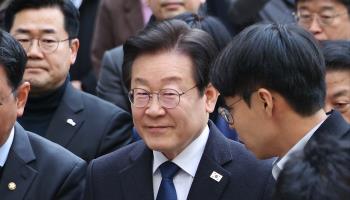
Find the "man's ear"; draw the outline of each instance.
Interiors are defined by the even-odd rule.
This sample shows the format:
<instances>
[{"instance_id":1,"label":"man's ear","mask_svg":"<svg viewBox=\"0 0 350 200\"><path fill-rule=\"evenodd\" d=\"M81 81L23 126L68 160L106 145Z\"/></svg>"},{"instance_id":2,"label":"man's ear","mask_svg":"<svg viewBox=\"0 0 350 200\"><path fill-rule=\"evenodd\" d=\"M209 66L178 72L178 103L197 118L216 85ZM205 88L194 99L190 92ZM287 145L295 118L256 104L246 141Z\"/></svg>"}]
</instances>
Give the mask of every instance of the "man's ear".
<instances>
[{"instance_id":1,"label":"man's ear","mask_svg":"<svg viewBox=\"0 0 350 200\"><path fill-rule=\"evenodd\" d=\"M206 87L206 89L204 91L204 95L206 99L205 100L206 110L208 113L212 113L214 111L215 107L219 94L219 93L214 87L211 83Z\"/></svg>"},{"instance_id":2,"label":"man's ear","mask_svg":"<svg viewBox=\"0 0 350 200\"><path fill-rule=\"evenodd\" d=\"M25 105L26 104L30 89L30 83L28 82L24 82L17 88L16 92L17 108L17 117L18 117L22 116L24 111Z\"/></svg>"},{"instance_id":3,"label":"man's ear","mask_svg":"<svg viewBox=\"0 0 350 200\"><path fill-rule=\"evenodd\" d=\"M71 54L70 63L71 65L75 63L76 60L79 47L80 46L79 39L75 38L76 39L72 39L70 42L70 48Z\"/></svg>"},{"instance_id":4,"label":"man's ear","mask_svg":"<svg viewBox=\"0 0 350 200\"><path fill-rule=\"evenodd\" d=\"M264 88L261 88L257 90L257 99L258 105L262 106L262 107L264 111L268 116L272 116L274 107L274 100L273 95L269 90Z\"/></svg>"}]
</instances>

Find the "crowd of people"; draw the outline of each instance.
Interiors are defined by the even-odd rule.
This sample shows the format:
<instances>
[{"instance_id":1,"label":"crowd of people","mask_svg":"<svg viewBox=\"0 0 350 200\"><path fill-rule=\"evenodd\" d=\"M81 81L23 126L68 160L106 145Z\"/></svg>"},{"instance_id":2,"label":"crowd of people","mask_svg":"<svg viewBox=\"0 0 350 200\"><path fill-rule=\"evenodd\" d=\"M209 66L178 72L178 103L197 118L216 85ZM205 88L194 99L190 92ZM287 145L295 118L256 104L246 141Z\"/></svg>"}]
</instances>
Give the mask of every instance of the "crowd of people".
<instances>
[{"instance_id":1,"label":"crowd of people","mask_svg":"<svg viewBox=\"0 0 350 200\"><path fill-rule=\"evenodd\" d=\"M46 200L50 199L95 200L115 199L126 200L198 200L346 200L350 198L350 1L345 0L106 0L4 0L0 2L1 31L0 36L0 199L31 199Z\"/></svg>"}]
</instances>

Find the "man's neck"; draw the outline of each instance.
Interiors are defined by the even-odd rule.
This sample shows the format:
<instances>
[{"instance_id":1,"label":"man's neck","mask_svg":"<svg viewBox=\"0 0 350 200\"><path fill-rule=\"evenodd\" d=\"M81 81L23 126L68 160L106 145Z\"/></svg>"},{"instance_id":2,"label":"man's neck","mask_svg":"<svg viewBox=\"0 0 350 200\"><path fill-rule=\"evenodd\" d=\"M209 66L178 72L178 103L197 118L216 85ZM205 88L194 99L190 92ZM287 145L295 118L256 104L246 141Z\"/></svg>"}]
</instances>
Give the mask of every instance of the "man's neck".
<instances>
[{"instance_id":1,"label":"man's neck","mask_svg":"<svg viewBox=\"0 0 350 200\"><path fill-rule=\"evenodd\" d=\"M281 126L280 135L279 141L280 141L277 155L278 157L282 157L312 129L327 118L327 116L325 112L321 109L311 116L303 117L299 115L295 114L293 114L284 118L282 124L283 122L284 126Z\"/></svg>"}]
</instances>

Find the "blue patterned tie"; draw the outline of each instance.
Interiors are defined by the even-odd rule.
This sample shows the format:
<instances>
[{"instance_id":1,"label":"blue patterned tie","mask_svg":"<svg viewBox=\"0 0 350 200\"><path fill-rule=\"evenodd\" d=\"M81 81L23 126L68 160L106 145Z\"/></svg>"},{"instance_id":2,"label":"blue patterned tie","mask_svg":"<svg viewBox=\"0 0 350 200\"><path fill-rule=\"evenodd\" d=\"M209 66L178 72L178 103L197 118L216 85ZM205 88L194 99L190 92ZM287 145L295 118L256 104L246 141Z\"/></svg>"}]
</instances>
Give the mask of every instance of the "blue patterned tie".
<instances>
[{"instance_id":1,"label":"blue patterned tie","mask_svg":"<svg viewBox=\"0 0 350 200\"><path fill-rule=\"evenodd\" d=\"M180 168L175 164L169 161L166 161L159 167L161 172L162 178L162 179L157 196L156 200L177 200L177 196L173 180L174 175L177 173Z\"/></svg>"}]
</instances>

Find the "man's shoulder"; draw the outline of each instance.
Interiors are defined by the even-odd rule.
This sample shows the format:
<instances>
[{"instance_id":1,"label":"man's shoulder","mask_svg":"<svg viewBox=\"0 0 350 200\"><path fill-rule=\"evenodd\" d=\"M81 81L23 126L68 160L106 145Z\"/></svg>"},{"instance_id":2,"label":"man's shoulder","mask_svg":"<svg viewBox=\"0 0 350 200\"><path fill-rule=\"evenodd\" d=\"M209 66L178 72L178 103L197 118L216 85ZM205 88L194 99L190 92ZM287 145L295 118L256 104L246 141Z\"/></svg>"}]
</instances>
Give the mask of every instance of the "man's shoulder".
<instances>
[{"instance_id":1,"label":"man's shoulder","mask_svg":"<svg viewBox=\"0 0 350 200\"><path fill-rule=\"evenodd\" d=\"M34 133L28 132L26 132L28 136L31 146L36 157L37 162L50 165L57 165L61 167L65 167L70 168L77 165L85 165L85 161L80 158L61 146Z\"/></svg>"},{"instance_id":2,"label":"man's shoulder","mask_svg":"<svg viewBox=\"0 0 350 200\"><path fill-rule=\"evenodd\" d=\"M121 112L125 112L125 111L113 104L100 98L82 91L76 90L78 89L74 89L74 92L79 93L84 104L84 109L86 109L94 112L95 115L109 115Z\"/></svg>"},{"instance_id":3,"label":"man's shoulder","mask_svg":"<svg viewBox=\"0 0 350 200\"><path fill-rule=\"evenodd\" d=\"M143 152L146 151L150 151L142 140L135 142L116 150L112 152L95 159L92 162L94 166L94 171L98 171L103 173L107 171L105 170L111 169L120 170L126 167L136 160L142 156Z\"/></svg>"}]
</instances>

